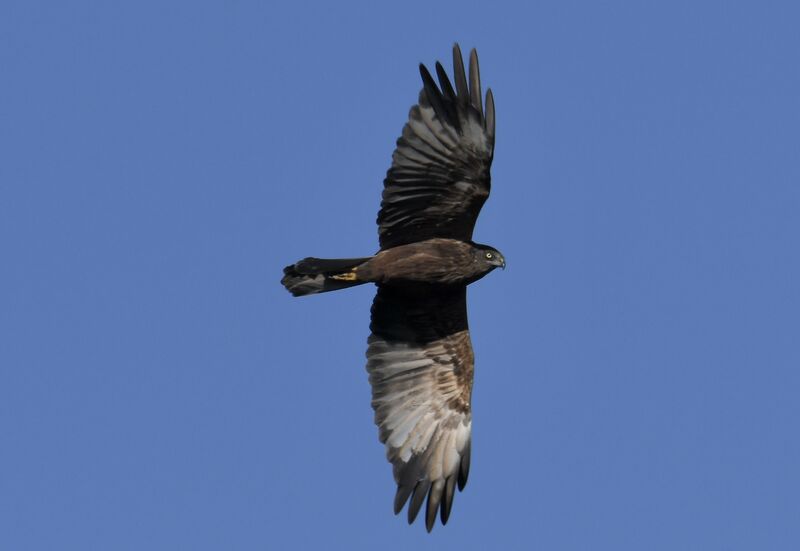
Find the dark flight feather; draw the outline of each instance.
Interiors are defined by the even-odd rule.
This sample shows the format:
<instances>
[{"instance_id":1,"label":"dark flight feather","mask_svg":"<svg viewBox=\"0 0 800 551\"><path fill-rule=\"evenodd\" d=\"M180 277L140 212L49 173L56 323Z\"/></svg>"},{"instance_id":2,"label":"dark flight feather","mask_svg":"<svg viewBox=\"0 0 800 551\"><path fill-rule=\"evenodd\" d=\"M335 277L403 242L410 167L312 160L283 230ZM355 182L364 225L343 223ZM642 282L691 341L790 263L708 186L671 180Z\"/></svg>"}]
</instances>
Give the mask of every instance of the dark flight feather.
<instances>
[{"instance_id":1,"label":"dark flight feather","mask_svg":"<svg viewBox=\"0 0 800 551\"><path fill-rule=\"evenodd\" d=\"M441 63L437 61L435 65L437 75L440 87L445 99L449 103L455 103L457 97L444 68Z\"/></svg>"},{"instance_id":2,"label":"dark flight feather","mask_svg":"<svg viewBox=\"0 0 800 551\"><path fill-rule=\"evenodd\" d=\"M484 117L477 54L472 50L469 62L469 83L465 72L460 50L456 44L453 50L455 90L440 63L436 67L440 88L424 65L419 65L423 84L418 104L413 107L393 155L392 165L385 178L381 207L377 218L381 249L438 237L470 241L479 212L490 191L490 169L494 148L494 106L486 106L487 114L491 114L491 122Z\"/></svg>"},{"instance_id":3,"label":"dark flight feather","mask_svg":"<svg viewBox=\"0 0 800 551\"><path fill-rule=\"evenodd\" d=\"M448 522L454 497L456 480L456 474L448 476L443 494L443 499L440 511L440 522L444 525Z\"/></svg>"},{"instance_id":4,"label":"dark flight feather","mask_svg":"<svg viewBox=\"0 0 800 551\"><path fill-rule=\"evenodd\" d=\"M438 513L445 484L445 480L439 478L431 486L428 496L425 521L426 525L426 529L429 533L434 525Z\"/></svg>"},{"instance_id":5,"label":"dark flight feather","mask_svg":"<svg viewBox=\"0 0 800 551\"><path fill-rule=\"evenodd\" d=\"M462 103L467 103L469 96L469 90L464 69L464 64L460 48L458 44L455 44L453 48L453 55L454 77L459 100Z\"/></svg>"},{"instance_id":6,"label":"dark flight feather","mask_svg":"<svg viewBox=\"0 0 800 551\"><path fill-rule=\"evenodd\" d=\"M495 131L495 108L494 104L493 95L491 89L487 89L486 98L486 121L485 126L487 133L492 141L494 141Z\"/></svg>"},{"instance_id":7,"label":"dark flight feather","mask_svg":"<svg viewBox=\"0 0 800 551\"><path fill-rule=\"evenodd\" d=\"M458 110L455 92L441 63L437 61L435 66L439 83L444 99L444 107L447 113L447 121L454 126L460 134L462 130L458 114Z\"/></svg>"},{"instance_id":8,"label":"dark flight feather","mask_svg":"<svg viewBox=\"0 0 800 551\"><path fill-rule=\"evenodd\" d=\"M477 52L473 49L470 54L470 65L469 69L470 85L470 94L472 106L483 116L482 99L479 70L478 63Z\"/></svg>"},{"instance_id":9,"label":"dark flight feather","mask_svg":"<svg viewBox=\"0 0 800 551\"><path fill-rule=\"evenodd\" d=\"M429 480L420 480L417 484L415 488L408 507L407 516L409 524L413 523L421 507L424 502L431 484Z\"/></svg>"},{"instance_id":10,"label":"dark flight feather","mask_svg":"<svg viewBox=\"0 0 800 551\"><path fill-rule=\"evenodd\" d=\"M424 85L423 91L426 95L427 101L432 105L437 116L448 124L454 126L457 124L451 118L442 95L439 93L428 92L431 90L438 90L434 81L427 68L422 64L420 64L420 72Z\"/></svg>"}]
</instances>

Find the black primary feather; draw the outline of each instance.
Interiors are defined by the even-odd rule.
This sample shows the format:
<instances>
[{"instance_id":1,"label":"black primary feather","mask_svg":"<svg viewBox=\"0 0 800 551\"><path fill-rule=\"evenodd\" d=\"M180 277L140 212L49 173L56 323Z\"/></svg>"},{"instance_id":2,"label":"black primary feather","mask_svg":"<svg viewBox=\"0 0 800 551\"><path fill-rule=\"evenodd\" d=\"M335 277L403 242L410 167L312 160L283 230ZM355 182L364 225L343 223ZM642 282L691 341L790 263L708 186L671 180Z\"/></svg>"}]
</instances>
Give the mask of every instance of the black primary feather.
<instances>
[{"instance_id":1,"label":"black primary feather","mask_svg":"<svg viewBox=\"0 0 800 551\"><path fill-rule=\"evenodd\" d=\"M453 55L454 77L459 100L463 104L467 103L469 98L469 90L464 69L464 64L460 48L458 44L455 44L453 48Z\"/></svg>"},{"instance_id":2,"label":"black primary feather","mask_svg":"<svg viewBox=\"0 0 800 551\"><path fill-rule=\"evenodd\" d=\"M452 506L454 497L456 481L456 475L450 475L447 479L443 495L443 499L440 512L440 519L442 524L445 525L448 521Z\"/></svg>"},{"instance_id":3,"label":"black primary feather","mask_svg":"<svg viewBox=\"0 0 800 551\"><path fill-rule=\"evenodd\" d=\"M455 89L441 65L437 63L436 70L441 90L423 64L419 67L423 83L418 104L413 107L393 155L392 164L385 179L381 207L377 217L381 250L438 237L470 241L479 212L490 191L490 170L494 149L494 106L487 106L486 111L492 117L490 122L483 115L478 59L474 51L470 54L468 83L459 47L455 45L453 51Z\"/></svg>"},{"instance_id":4,"label":"black primary feather","mask_svg":"<svg viewBox=\"0 0 800 551\"><path fill-rule=\"evenodd\" d=\"M478 65L477 51L473 49L470 54L470 65L469 69L471 102L473 107L483 116L482 99L479 68Z\"/></svg>"},{"instance_id":5,"label":"black primary feather","mask_svg":"<svg viewBox=\"0 0 800 551\"><path fill-rule=\"evenodd\" d=\"M412 524L416 518L419 511L426 497L431 484L432 483L428 480L423 479L418 482L415 488L408 507L408 523Z\"/></svg>"},{"instance_id":6,"label":"black primary feather","mask_svg":"<svg viewBox=\"0 0 800 551\"><path fill-rule=\"evenodd\" d=\"M494 141L495 131L495 109L493 95L491 89L487 89L486 98L486 113L485 126L486 130L492 141Z\"/></svg>"}]
</instances>

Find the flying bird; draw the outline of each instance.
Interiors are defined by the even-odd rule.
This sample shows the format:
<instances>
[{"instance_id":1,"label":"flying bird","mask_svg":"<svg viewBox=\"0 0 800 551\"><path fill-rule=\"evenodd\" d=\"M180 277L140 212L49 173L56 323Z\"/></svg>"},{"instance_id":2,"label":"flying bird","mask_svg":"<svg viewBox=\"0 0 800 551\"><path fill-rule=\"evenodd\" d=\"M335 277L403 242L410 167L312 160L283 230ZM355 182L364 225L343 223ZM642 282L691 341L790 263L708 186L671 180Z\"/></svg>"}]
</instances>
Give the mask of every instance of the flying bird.
<instances>
[{"instance_id":1,"label":"flying bird","mask_svg":"<svg viewBox=\"0 0 800 551\"><path fill-rule=\"evenodd\" d=\"M423 87L399 138L384 183L381 206L377 219L380 249L375 255L361 258L335 259L306 258L286 267L281 283L295 296L332 291L373 282L378 288L371 310L371 334L368 339L367 364L376 424L397 484L394 509L397 515L408 501L408 524L414 521L427 497L425 524L430 533L438 513L442 524L448 523L456 486L463 491L470 468L471 432L471 400L474 360L467 319L466 287L499 267L505 268L504 256L495 248L473 242L472 236L477 217L490 192L490 172L495 142L495 107L491 90L482 98L477 53L472 49L467 76L458 44L453 46L454 86L440 63L435 64L438 86L424 64L419 66Z\"/></svg>"}]
</instances>

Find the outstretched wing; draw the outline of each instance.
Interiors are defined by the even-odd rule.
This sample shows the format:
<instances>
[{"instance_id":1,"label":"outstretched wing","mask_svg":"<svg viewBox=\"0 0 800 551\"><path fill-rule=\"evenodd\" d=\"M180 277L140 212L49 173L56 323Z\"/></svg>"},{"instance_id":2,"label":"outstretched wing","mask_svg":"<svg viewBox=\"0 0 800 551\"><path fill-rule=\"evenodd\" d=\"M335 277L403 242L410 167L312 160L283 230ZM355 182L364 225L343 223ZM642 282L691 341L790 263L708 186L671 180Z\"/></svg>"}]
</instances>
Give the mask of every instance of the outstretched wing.
<instances>
[{"instance_id":1,"label":"outstretched wing","mask_svg":"<svg viewBox=\"0 0 800 551\"><path fill-rule=\"evenodd\" d=\"M487 91L485 116L482 103L478 61L475 50L471 51L468 84L459 45L455 44L453 52L455 91L440 62L435 64L441 90L423 64L419 66L424 85L417 105L413 106L393 154L393 161L385 179L381 207L377 219L381 249L438 237L469 241L480 210L490 191L490 167L494 152L495 114L492 90Z\"/></svg>"},{"instance_id":2,"label":"outstretched wing","mask_svg":"<svg viewBox=\"0 0 800 551\"><path fill-rule=\"evenodd\" d=\"M408 522L413 522L427 496L426 529L431 531L438 511L443 525L447 522L451 510L456 484L461 491L466 483L470 464L471 400L474 361L466 316L466 286L446 291L427 288L404 289L380 287L372 307L371 335L368 341L367 368L372 389L372 404L381 442L386 445L387 457L392 464L397 488L394 507L396 515L409 499Z\"/></svg>"}]
</instances>

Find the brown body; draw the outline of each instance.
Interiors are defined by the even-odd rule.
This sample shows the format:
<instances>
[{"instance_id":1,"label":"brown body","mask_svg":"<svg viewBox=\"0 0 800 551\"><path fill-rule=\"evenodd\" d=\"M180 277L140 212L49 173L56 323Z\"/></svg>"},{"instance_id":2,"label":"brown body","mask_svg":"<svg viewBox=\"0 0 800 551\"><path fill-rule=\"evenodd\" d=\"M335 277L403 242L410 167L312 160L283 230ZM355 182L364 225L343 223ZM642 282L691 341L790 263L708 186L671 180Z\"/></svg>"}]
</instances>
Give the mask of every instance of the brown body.
<instances>
[{"instance_id":1,"label":"brown body","mask_svg":"<svg viewBox=\"0 0 800 551\"><path fill-rule=\"evenodd\" d=\"M381 251L373 257L353 270L357 281L393 285L400 285L418 283L450 285L463 285L473 282L487 273L485 264L473 245L454 239L435 238L424 241L399 246Z\"/></svg>"}]
</instances>

